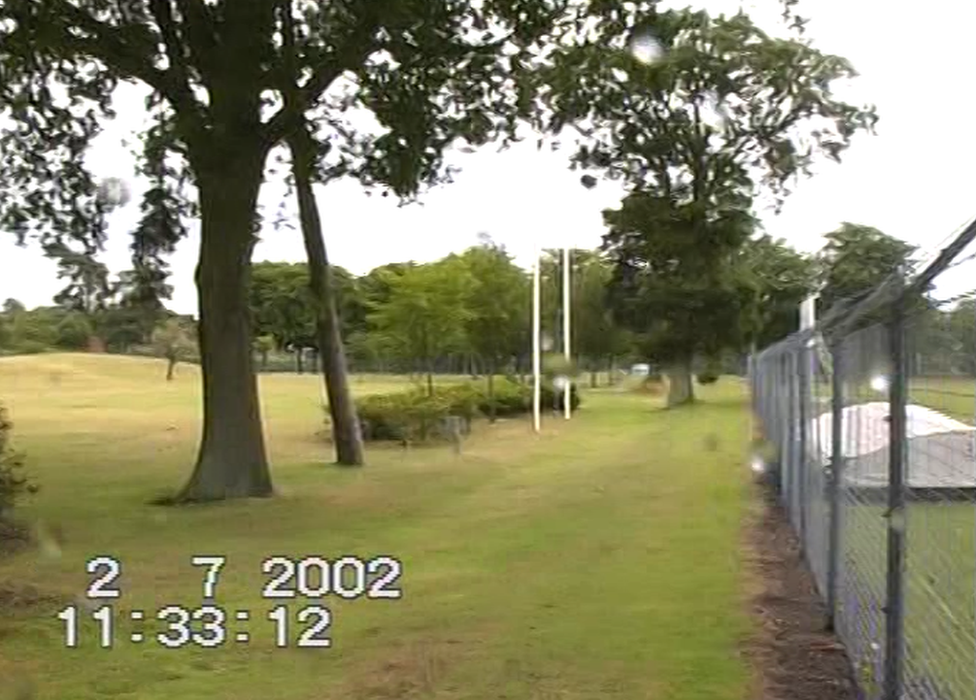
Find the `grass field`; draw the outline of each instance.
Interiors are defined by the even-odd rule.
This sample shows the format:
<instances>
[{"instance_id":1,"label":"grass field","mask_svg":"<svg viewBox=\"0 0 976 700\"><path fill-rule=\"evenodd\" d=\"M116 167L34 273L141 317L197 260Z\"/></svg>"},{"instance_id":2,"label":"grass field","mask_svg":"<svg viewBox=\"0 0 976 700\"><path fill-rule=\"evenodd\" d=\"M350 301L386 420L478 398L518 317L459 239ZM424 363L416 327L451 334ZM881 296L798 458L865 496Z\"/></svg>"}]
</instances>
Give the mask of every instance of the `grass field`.
<instances>
[{"instance_id":1,"label":"grass field","mask_svg":"<svg viewBox=\"0 0 976 700\"><path fill-rule=\"evenodd\" d=\"M478 426L460 456L445 448L373 448L366 469L348 470L326 466L316 377L272 374L261 378L265 422L278 498L175 509L146 505L155 494L177 487L188 475L198 437L199 381L194 368L180 366L175 382L165 383L163 363L137 358L53 355L0 360L0 397L11 410L18 439L42 488L21 513L64 532L59 555L30 552L0 561L0 652L0 698L15 678L33 680L37 700L113 698L152 700L179 698L314 700L504 699L739 700L748 696L753 676L739 649L753 629L747 610L740 526L750 500L743 452L748 429L741 384L727 380L702 392L704 403L690 410L662 412L654 398L608 391L586 393L584 408L572 422L549 418L539 438L520 420ZM262 560L271 555L392 556L402 559L401 600L324 600L333 613L332 649L277 649L267 612L280 601L262 600ZM228 642L219 648L162 649L156 642L131 643L132 631L155 632L157 625L134 626L128 611L201 605L203 570L189 565L191 554L225 555L215 599L225 610L251 610L250 623L228 622L229 632L250 631L249 644ZM77 597L91 582L84 563L94 555L112 555L122 562L114 648L99 649L91 618L83 619L80 647L65 650L59 601L11 604L9 590L29 585L49 594ZM405 379L356 378L359 393L405 386Z\"/></svg>"},{"instance_id":2,"label":"grass field","mask_svg":"<svg viewBox=\"0 0 976 700\"><path fill-rule=\"evenodd\" d=\"M962 422L972 425L976 411L976 379L955 377L946 378L921 377L910 380L908 401L930 407Z\"/></svg>"}]
</instances>

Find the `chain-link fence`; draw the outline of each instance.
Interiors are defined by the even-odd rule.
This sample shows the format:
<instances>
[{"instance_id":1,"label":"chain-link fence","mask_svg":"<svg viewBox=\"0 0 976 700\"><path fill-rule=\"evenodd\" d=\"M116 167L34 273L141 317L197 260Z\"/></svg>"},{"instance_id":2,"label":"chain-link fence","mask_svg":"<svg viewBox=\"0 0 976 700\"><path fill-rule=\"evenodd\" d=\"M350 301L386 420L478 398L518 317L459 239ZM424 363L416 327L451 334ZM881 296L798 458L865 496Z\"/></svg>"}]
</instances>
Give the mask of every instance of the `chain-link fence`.
<instances>
[{"instance_id":1,"label":"chain-link fence","mask_svg":"<svg viewBox=\"0 0 976 700\"><path fill-rule=\"evenodd\" d=\"M753 406L766 441L775 449L765 468L778 490L828 610L827 624L835 629L846 648L862 694L868 700L974 700L976 696L976 358L976 304L969 295L937 302L938 278L976 237L975 223L966 228L930 265L912 277L901 272L860 300L825 314L822 322L756 354L749 363Z\"/></svg>"}]
</instances>

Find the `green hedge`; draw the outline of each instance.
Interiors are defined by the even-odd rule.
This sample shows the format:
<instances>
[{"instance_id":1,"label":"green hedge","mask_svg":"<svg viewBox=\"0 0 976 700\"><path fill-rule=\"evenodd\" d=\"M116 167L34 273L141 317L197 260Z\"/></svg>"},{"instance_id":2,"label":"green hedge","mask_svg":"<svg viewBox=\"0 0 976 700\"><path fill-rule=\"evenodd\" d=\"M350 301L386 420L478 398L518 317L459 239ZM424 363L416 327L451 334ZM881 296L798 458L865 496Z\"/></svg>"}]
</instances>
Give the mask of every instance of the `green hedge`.
<instances>
[{"instance_id":1,"label":"green hedge","mask_svg":"<svg viewBox=\"0 0 976 700\"><path fill-rule=\"evenodd\" d=\"M697 374L697 380L699 384L706 385L715 383L720 379L720 375L713 371L707 370Z\"/></svg>"},{"instance_id":2,"label":"green hedge","mask_svg":"<svg viewBox=\"0 0 976 700\"><path fill-rule=\"evenodd\" d=\"M479 381L461 384L436 387L434 396L428 396L422 387L400 392L370 395L358 400L357 407L365 439L371 441L397 441L420 442L451 439L453 430L450 417L460 419L463 432L470 431L471 421L491 414L486 382ZM508 417L526 414L531 411L532 387L505 380L496 380L494 388L495 416ZM543 411L555 406L562 409L562 392L556 397L551 386L543 385L542 396ZM574 384L571 395L571 407L575 410L580 406L580 398Z\"/></svg>"}]
</instances>

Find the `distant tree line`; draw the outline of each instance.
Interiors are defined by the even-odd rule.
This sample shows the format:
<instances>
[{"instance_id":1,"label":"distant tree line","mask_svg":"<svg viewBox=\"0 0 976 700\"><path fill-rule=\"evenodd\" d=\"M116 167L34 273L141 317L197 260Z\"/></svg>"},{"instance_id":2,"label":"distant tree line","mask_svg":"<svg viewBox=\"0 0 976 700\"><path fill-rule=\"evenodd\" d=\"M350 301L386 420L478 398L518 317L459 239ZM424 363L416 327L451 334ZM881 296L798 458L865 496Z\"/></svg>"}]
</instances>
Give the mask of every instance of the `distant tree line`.
<instances>
[{"instance_id":1,"label":"distant tree line","mask_svg":"<svg viewBox=\"0 0 976 700\"><path fill-rule=\"evenodd\" d=\"M431 263L389 263L357 277L338 265L333 267L340 319L351 368L355 371L412 373L427 375L441 372L478 375L527 374L531 363L531 273L515 264L509 252L486 237L478 245ZM598 383L598 374L635 358L627 334L614 324L606 296L610 269L609 261L597 251L571 250L572 347L576 366L591 372L591 383ZM250 294L260 366L268 367L271 353L315 348L314 319L308 295L308 272L305 264L262 262L254 265ZM545 251L542 260L542 327L555 355L562 352L562 260L560 251Z\"/></svg>"},{"instance_id":2,"label":"distant tree line","mask_svg":"<svg viewBox=\"0 0 976 700\"><path fill-rule=\"evenodd\" d=\"M531 369L531 272L517 265L505 248L483 235L478 245L431 263L388 263L358 277L341 266L333 266L334 292L351 371L405 373L428 377L438 373L525 376ZM737 316L725 316L718 328L699 325L697 333L728 336L738 341L717 343L714 355L695 357L695 366L730 373L742 369L741 356L752 347L765 347L797 330L799 302L819 288L821 315L840 300L855 298L884 281L899 266L910 264L914 248L873 228L847 223L825 236L825 246L815 255L804 255L781 241L765 236L749 238L730 265L735 275ZM173 313L160 304L142 302L129 272L110 284L103 270L85 280L75 281L55 297L55 304L28 310L16 299L6 299L0 312L0 354L24 354L48 350L91 351L153 355L175 362L196 360L194 318ZM573 249L571 255L573 365L593 386L613 380L616 369L653 359L653 354L643 351L654 328L636 331L616 320L611 288L615 265L601 250ZM306 263L262 262L255 264L249 292L257 364L262 370L317 371L315 323ZM917 313L912 361L925 371L975 372L976 343L975 300L964 297L952 306L928 304ZM562 354L562 251L545 250L541 259L543 335L551 342L551 356Z\"/></svg>"}]
</instances>

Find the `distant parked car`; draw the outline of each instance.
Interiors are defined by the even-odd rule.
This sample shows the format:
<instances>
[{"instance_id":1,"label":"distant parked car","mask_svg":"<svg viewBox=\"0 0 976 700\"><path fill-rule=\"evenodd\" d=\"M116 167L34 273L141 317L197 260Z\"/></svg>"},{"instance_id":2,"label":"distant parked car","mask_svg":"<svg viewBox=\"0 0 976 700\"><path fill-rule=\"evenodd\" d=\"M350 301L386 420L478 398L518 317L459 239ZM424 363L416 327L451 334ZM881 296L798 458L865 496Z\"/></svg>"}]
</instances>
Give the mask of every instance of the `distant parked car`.
<instances>
[{"instance_id":1,"label":"distant parked car","mask_svg":"<svg viewBox=\"0 0 976 700\"><path fill-rule=\"evenodd\" d=\"M630 370L630 374L634 376L646 376L650 375L651 371L651 366L645 363L633 364Z\"/></svg>"}]
</instances>

